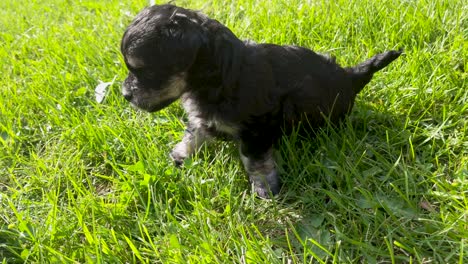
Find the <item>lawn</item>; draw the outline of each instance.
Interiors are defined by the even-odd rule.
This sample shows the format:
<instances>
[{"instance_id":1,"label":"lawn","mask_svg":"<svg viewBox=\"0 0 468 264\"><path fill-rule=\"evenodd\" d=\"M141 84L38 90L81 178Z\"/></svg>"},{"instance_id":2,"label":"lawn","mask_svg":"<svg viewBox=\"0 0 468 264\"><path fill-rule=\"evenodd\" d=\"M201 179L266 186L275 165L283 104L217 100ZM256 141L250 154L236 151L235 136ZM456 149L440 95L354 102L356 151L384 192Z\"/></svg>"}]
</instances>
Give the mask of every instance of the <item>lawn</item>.
<instances>
[{"instance_id":1,"label":"lawn","mask_svg":"<svg viewBox=\"0 0 468 264\"><path fill-rule=\"evenodd\" d=\"M239 38L265 42L301 45L322 53L334 54L342 65L353 65L381 51L404 48L405 54L378 74L358 97L351 116L339 127L326 127L315 132L315 139L303 139L296 135L285 135L275 154L284 185L280 195L274 200L257 199L251 190L234 143L219 142L206 146L181 169L175 169L167 154L182 135L186 116L177 103L162 111L150 114L132 109L120 94L120 86L127 73L119 50L120 40L127 25L149 1L1 0L0 5L0 259L3 263L326 263L462 263L468 262L468 46L468 5L462 0L421 0L253 1L249 0L227 1L175 1L178 5L198 9L227 25ZM102 103L95 100L95 88L102 82L111 82Z\"/></svg>"}]
</instances>

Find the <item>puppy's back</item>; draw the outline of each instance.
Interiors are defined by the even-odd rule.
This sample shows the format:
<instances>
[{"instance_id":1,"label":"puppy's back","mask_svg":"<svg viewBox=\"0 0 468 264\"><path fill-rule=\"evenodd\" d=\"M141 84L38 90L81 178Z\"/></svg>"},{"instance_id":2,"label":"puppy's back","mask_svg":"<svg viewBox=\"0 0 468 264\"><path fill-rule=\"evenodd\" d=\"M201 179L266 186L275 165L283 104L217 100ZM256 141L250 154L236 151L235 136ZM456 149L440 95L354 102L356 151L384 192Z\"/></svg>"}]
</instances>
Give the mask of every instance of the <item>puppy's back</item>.
<instances>
[{"instance_id":1,"label":"puppy's back","mask_svg":"<svg viewBox=\"0 0 468 264\"><path fill-rule=\"evenodd\" d=\"M263 49L264 54L272 68L278 85L283 89L287 90L301 88L301 83L303 79L308 77L316 80L318 84L329 86L332 86L334 82L340 82L346 79L346 72L335 62L334 58L327 57L316 53L311 50L302 47L294 46L282 46L271 44L259 44L259 48Z\"/></svg>"},{"instance_id":2,"label":"puppy's back","mask_svg":"<svg viewBox=\"0 0 468 264\"><path fill-rule=\"evenodd\" d=\"M391 51L379 54L364 62L354 67L344 68L337 64L334 58L321 55L305 48L294 46L281 46L270 44L259 44L258 48L271 65L276 84L275 93L279 94L283 101L283 111L286 119L301 119L305 115L313 126L323 124L323 116L329 117L333 121L340 119L350 111L353 106L356 95L371 79L374 73L385 67L402 53L398 51Z\"/></svg>"},{"instance_id":3,"label":"puppy's back","mask_svg":"<svg viewBox=\"0 0 468 264\"><path fill-rule=\"evenodd\" d=\"M276 87L271 88L281 99L283 103L282 107L285 119L294 121L303 119L304 113L307 117L309 122L317 126L321 124L323 120L323 115L336 119L348 112L354 101L355 95L352 88L352 80L349 74L335 62L334 58L324 56L305 48L294 46L281 46L270 44L260 44L258 47L264 55L272 69L275 80Z\"/></svg>"}]
</instances>

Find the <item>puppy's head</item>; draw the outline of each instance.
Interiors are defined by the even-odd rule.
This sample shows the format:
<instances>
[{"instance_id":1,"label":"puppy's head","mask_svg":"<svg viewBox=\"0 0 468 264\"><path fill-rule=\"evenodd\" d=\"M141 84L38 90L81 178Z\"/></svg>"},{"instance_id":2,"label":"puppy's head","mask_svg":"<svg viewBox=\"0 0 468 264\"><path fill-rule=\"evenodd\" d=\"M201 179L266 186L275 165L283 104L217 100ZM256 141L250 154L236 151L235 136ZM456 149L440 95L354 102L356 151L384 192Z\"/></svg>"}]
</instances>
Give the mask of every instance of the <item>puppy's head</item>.
<instances>
[{"instance_id":1,"label":"puppy's head","mask_svg":"<svg viewBox=\"0 0 468 264\"><path fill-rule=\"evenodd\" d=\"M194 62L198 51L204 42L204 33L199 24L203 23L202 18L191 11L171 5L161 5L147 8L140 12L129 26L124 34L121 44L121 50L129 72L128 76L123 84L122 91L125 98L133 105L141 109L152 112L160 110L176 100L188 89L187 80L187 72Z\"/></svg>"}]
</instances>

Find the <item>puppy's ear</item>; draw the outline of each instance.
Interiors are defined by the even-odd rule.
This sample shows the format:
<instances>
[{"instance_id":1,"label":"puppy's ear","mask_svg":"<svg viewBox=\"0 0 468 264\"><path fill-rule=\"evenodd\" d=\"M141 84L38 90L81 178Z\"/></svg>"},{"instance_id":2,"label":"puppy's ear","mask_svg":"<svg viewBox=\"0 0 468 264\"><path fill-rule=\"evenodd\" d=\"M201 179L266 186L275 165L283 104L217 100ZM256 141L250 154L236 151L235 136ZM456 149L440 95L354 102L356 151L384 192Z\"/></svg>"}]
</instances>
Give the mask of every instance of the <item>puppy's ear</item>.
<instances>
[{"instance_id":1,"label":"puppy's ear","mask_svg":"<svg viewBox=\"0 0 468 264\"><path fill-rule=\"evenodd\" d=\"M183 65L189 66L193 63L198 55L199 50L204 44L208 42L206 35L200 26L196 23L190 20L184 16L179 18L177 15L171 20L171 22L164 27L164 35L169 36L172 42L168 43L166 47L167 50L176 51L178 56L169 58L167 58L173 61L184 61ZM161 46L161 43L157 44Z\"/></svg>"},{"instance_id":2,"label":"puppy's ear","mask_svg":"<svg viewBox=\"0 0 468 264\"><path fill-rule=\"evenodd\" d=\"M216 36L214 40L215 41L214 45L215 61L217 65L221 72L222 76L223 85L225 89L229 89L233 87L239 76L243 57L244 43L235 36L229 29L224 27L224 28L218 31Z\"/></svg>"}]
</instances>

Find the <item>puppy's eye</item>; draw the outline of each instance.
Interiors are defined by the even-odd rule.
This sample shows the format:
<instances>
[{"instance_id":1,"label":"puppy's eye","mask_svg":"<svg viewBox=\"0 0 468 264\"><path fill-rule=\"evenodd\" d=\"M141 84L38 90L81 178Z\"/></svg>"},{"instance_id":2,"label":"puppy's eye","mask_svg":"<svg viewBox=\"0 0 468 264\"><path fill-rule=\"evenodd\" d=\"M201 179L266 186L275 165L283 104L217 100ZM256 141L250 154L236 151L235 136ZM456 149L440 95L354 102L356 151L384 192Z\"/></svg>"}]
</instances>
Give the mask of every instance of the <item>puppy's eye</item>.
<instances>
[{"instance_id":1,"label":"puppy's eye","mask_svg":"<svg viewBox=\"0 0 468 264\"><path fill-rule=\"evenodd\" d=\"M139 78L150 79L154 77L154 72L152 70L148 69L140 68L136 68L138 69L133 69L132 72Z\"/></svg>"}]
</instances>

